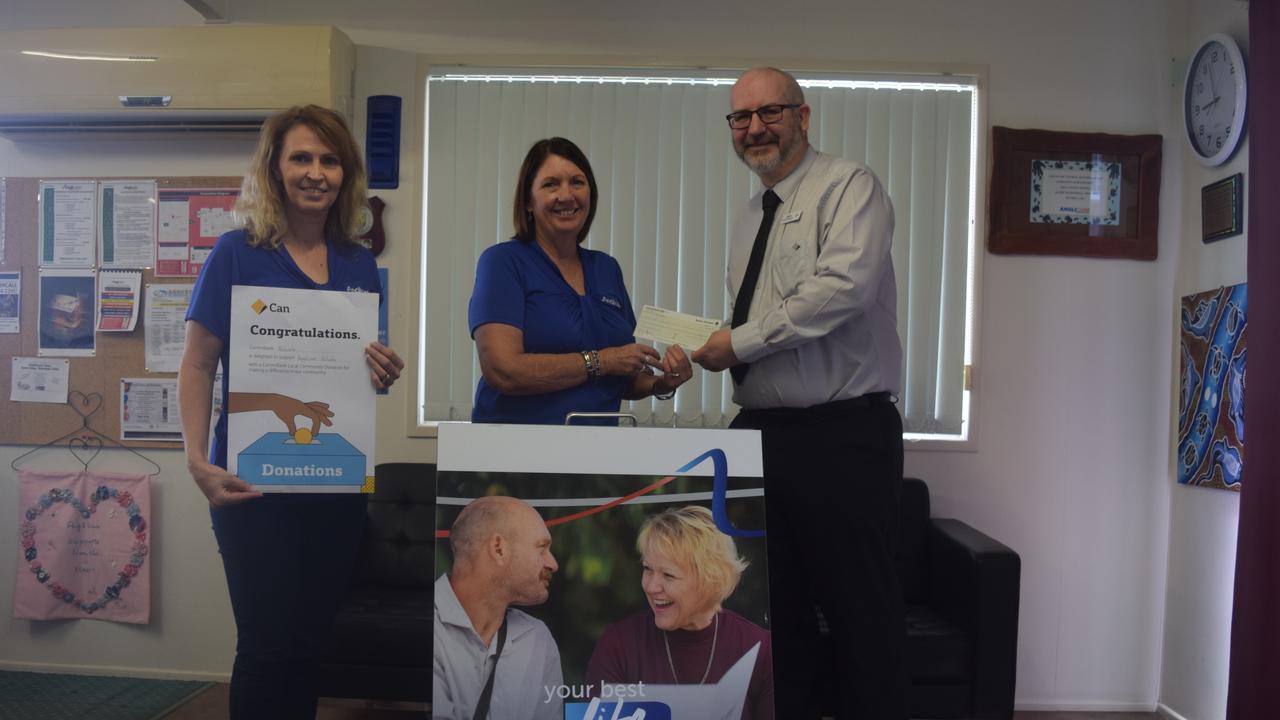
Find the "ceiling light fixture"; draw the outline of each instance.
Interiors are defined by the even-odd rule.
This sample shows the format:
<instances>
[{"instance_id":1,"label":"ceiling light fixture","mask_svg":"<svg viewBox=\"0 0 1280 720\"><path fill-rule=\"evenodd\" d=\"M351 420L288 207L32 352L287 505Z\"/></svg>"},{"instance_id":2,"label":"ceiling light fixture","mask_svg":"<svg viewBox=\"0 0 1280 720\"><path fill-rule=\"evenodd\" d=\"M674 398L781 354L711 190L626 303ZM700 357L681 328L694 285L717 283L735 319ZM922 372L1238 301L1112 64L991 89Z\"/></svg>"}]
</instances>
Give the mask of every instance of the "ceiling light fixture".
<instances>
[{"instance_id":1,"label":"ceiling light fixture","mask_svg":"<svg viewBox=\"0 0 1280 720\"><path fill-rule=\"evenodd\" d=\"M44 51L21 51L22 54L27 55L62 59L119 62L154 62L159 60L159 57L149 56L102 56L79 54L50 52Z\"/></svg>"}]
</instances>

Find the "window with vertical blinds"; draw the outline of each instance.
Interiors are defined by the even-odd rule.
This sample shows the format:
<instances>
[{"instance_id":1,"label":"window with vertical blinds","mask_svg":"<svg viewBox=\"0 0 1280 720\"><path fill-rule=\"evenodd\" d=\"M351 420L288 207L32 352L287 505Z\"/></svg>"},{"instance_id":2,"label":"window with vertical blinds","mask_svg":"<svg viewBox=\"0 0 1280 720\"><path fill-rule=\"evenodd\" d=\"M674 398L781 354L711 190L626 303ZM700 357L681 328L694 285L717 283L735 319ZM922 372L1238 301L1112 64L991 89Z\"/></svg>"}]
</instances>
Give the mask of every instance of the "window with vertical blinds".
<instances>
[{"instance_id":1,"label":"window with vertical blinds","mask_svg":"<svg viewBox=\"0 0 1280 720\"><path fill-rule=\"evenodd\" d=\"M539 72L472 68L434 68L428 79L425 212L419 382L419 424L468 419L480 371L466 321L477 256L489 245L512 237L511 208L519 164L534 141L559 134L583 148L597 177L601 199L586 246L610 253L621 265L635 309L650 304L700 316L728 318L725 272L732 217L758 188L758 181L735 156L725 118L735 75L621 73ZM900 405L908 434L951 437L964 436L968 400L964 382L971 323L977 98L972 80L939 76L931 81L797 75L812 110L809 139L817 150L866 163L880 178L896 206L893 253L898 289L898 328L904 348L904 384ZM696 373L671 402L641 401L623 404L645 424L722 427L735 415L729 374Z\"/></svg>"}]
</instances>

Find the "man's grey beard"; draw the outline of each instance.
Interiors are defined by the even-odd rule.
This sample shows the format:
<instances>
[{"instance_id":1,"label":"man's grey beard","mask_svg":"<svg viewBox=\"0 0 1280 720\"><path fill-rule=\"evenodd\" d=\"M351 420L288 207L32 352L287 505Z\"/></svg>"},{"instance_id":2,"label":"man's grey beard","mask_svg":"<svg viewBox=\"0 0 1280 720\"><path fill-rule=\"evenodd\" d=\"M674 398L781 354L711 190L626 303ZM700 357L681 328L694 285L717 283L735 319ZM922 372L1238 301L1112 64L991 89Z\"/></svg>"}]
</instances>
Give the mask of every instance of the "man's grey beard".
<instances>
[{"instance_id":1,"label":"man's grey beard","mask_svg":"<svg viewBox=\"0 0 1280 720\"><path fill-rule=\"evenodd\" d=\"M751 171L759 175L768 174L773 172L783 164L784 158L780 151L774 155L763 159L749 159L745 152L739 156Z\"/></svg>"},{"instance_id":2,"label":"man's grey beard","mask_svg":"<svg viewBox=\"0 0 1280 720\"><path fill-rule=\"evenodd\" d=\"M755 145L743 148L741 152L737 152L739 157L749 169L758 175L766 175L774 172L789 162L796 153L801 152L807 147L807 139L803 142L794 142L790 148L784 148L780 140L773 143ZM748 151L753 147L766 146L772 144L777 150L774 156L770 156L764 159L757 159L749 156Z\"/></svg>"}]
</instances>

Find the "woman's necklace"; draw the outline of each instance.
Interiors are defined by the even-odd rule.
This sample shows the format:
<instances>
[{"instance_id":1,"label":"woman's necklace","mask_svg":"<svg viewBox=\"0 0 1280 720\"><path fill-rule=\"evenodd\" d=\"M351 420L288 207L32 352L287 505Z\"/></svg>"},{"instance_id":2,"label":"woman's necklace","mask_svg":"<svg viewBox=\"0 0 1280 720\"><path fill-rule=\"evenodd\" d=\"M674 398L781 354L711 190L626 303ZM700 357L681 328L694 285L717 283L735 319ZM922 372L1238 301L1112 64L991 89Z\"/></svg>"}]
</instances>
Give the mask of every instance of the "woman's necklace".
<instances>
[{"instance_id":1,"label":"woman's necklace","mask_svg":"<svg viewBox=\"0 0 1280 720\"><path fill-rule=\"evenodd\" d=\"M713 662L718 634L718 612L715 616L715 620L712 645L706 669L702 678L698 684L705 684L710 672ZM664 643L674 683L680 685L675 669L671 651L669 646L668 631L663 632Z\"/></svg>"}]
</instances>

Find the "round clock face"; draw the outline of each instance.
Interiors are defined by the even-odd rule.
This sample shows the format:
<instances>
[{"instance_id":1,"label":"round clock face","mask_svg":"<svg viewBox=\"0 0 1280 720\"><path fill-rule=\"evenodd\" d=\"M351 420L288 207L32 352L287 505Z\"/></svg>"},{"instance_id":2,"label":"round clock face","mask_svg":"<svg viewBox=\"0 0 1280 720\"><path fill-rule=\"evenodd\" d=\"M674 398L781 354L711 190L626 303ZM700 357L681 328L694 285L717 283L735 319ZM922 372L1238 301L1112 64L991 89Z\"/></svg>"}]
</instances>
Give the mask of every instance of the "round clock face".
<instances>
[{"instance_id":1,"label":"round clock face","mask_svg":"<svg viewBox=\"0 0 1280 720\"><path fill-rule=\"evenodd\" d=\"M1193 151L1202 163L1210 166L1221 164L1228 159L1239 142L1243 129L1246 100L1245 70L1242 57L1234 41L1224 35L1212 35L1202 45L1189 64L1184 94L1184 116L1187 136Z\"/></svg>"}]
</instances>

